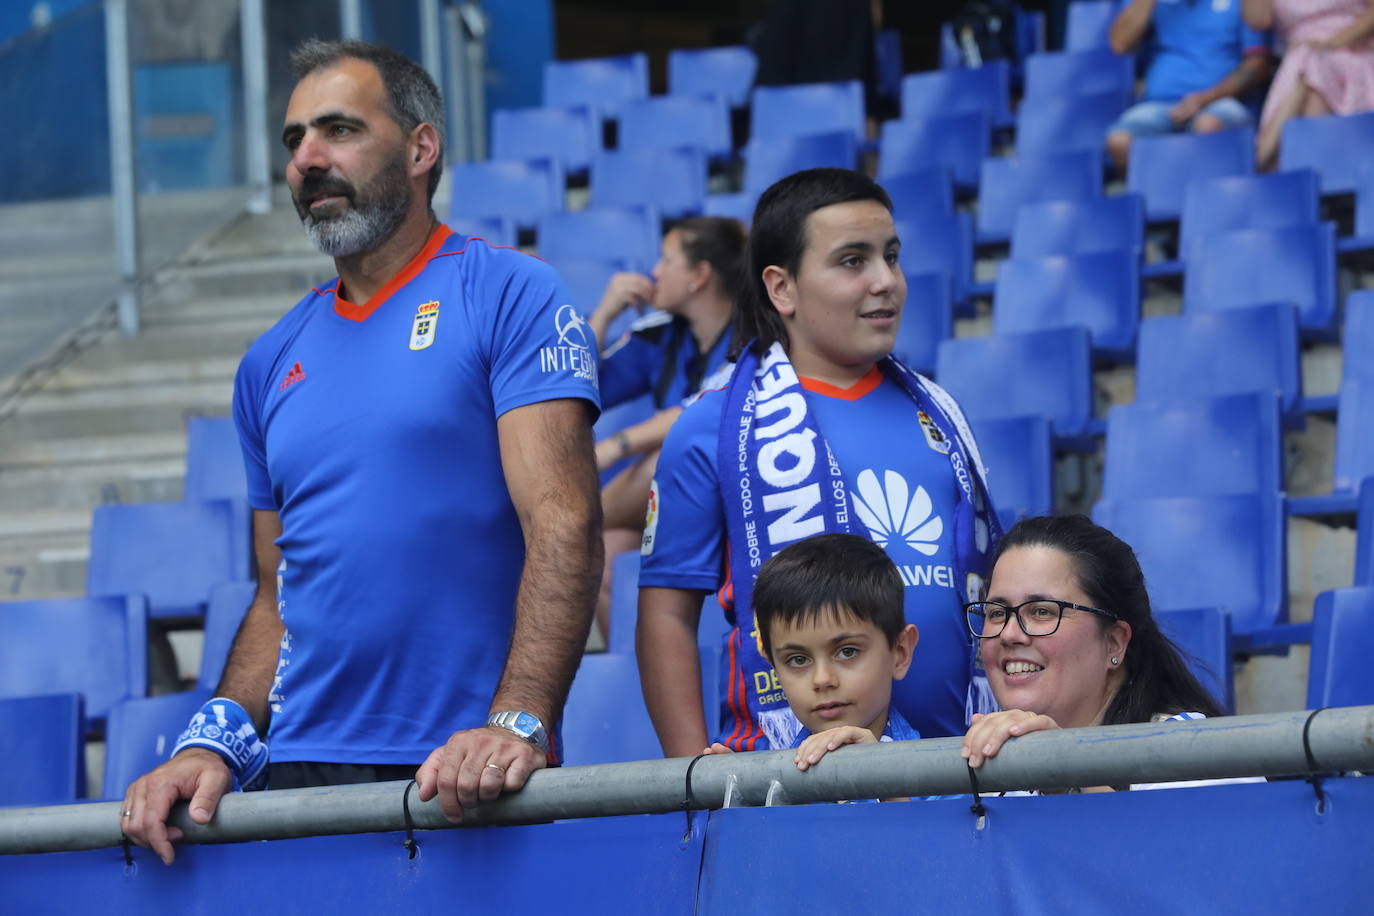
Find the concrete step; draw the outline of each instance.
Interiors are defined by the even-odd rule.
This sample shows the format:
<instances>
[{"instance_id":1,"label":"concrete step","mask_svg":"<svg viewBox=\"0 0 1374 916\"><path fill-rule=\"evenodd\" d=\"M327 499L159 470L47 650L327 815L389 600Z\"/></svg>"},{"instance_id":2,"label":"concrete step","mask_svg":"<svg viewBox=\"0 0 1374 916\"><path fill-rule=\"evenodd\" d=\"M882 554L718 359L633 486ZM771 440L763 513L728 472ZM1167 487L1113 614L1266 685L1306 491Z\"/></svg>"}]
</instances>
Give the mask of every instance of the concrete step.
<instances>
[{"instance_id":1,"label":"concrete step","mask_svg":"<svg viewBox=\"0 0 1374 916\"><path fill-rule=\"evenodd\" d=\"M207 382L232 382L239 362L239 357L229 356L198 359L116 364L86 368L78 361L54 374L43 388L46 393L80 393L98 389L149 388Z\"/></svg>"},{"instance_id":2,"label":"concrete step","mask_svg":"<svg viewBox=\"0 0 1374 916\"><path fill-rule=\"evenodd\" d=\"M332 260L317 254L268 256L176 266L159 276L160 297L190 301L195 299L240 296L277 295L295 290L298 297L308 289L332 278L335 274Z\"/></svg>"},{"instance_id":3,"label":"concrete step","mask_svg":"<svg viewBox=\"0 0 1374 916\"><path fill-rule=\"evenodd\" d=\"M177 458L184 460L186 449L186 435L182 432L156 435L119 435L108 437L85 437L23 440L6 436L0 440L0 472L28 468L43 468L55 465L72 465L85 463L153 461Z\"/></svg>"},{"instance_id":4,"label":"concrete step","mask_svg":"<svg viewBox=\"0 0 1374 916\"><path fill-rule=\"evenodd\" d=\"M127 338L113 334L94 347L84 352L73 364L85 369L106 366L130 365L163 360L188 360L206 358L240 357L257 338L270 327L275 319L258 317L233 317L212 323L177 322L173 323L151 323L137 338Z\"/></svg>"},{"instance_id":5,"label":"concrete step","mask_svg":"<svg viewBox=\"0 0 1374 916\"><path fill-rule=\"evenodd\" d=\"M43 467L0 471L0 513L48 509L81 509L89 511L93 506L108 502L180 501L184 494L185 458L174 458L169 460L100 463Z\"/></svg>"},{"instance_id":6,"label":"concrete step","mask_svg":"<svg viewBox=\"0 0 1374 916\"><path fill-rule=\"evenodd\" d=\"M287 312L306 293L307 287L285 293L229 296L186 300L164 295L149 303L144 311L145 327L150 328L180 324L214 324L250 318L262 320L269 325Z\"/></svg>"},{"instance_id":7,"label":"concrete step","mask_svg":"<svg viewBox=\"0 0 1374 916\"><path fill-rule=\"evenodd\" d=\"M111 437L122 433L141 434L164 434L184 432L186 421L193 416L222 416L230 414L232 386L228 379L221 381L193 382L148 388L100 388L69 392L39 392L25 401L20 412L4 421L3 434L7 440L17 440L90 436Z\"/></svg>"},{"instance_id":8,"label":"concrete step","mask_svg":"<svg viewBox=\"0 0 1374 916\"><path fill-rule=\"evenodd\" d=\"M44 598L85 595L87 566L89 555L89 531L77 533L59 533L28 536L23 543L13 543L0 538L0 600L27 600Z\"/></svg>"}]
</instances>

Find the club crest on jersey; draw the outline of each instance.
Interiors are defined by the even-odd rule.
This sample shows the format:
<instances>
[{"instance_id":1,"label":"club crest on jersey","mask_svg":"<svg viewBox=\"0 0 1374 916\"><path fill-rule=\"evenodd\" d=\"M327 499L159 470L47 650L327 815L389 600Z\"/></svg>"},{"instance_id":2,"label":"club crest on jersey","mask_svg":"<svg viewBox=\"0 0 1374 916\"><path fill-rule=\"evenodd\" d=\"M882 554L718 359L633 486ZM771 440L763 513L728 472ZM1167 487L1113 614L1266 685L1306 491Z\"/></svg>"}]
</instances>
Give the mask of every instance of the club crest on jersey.
<instances>
[{"instance_id":1,"label":"club crest on jersey","mask_svg":"<svg viewBox=\"0 0 1374 916\"><path fill-rule=\"evenodd\" d=\"M925 411L918 411L917 415L919 423L930 448L941 454L949 454L951 447L949 440L932 419Z\"/></svg>"},{"instance_id":2,"label":"club crest on jersey","mask_svg":"<svg viewBox=\"0 0 1374 916\"><path fill-rule=\"evenodd\" d=\"M413 351L418 351L429 347L433 342L435 337L440 303L436 300L421 304L414 319L408 347Z\"/></svg>"}]
</instances>

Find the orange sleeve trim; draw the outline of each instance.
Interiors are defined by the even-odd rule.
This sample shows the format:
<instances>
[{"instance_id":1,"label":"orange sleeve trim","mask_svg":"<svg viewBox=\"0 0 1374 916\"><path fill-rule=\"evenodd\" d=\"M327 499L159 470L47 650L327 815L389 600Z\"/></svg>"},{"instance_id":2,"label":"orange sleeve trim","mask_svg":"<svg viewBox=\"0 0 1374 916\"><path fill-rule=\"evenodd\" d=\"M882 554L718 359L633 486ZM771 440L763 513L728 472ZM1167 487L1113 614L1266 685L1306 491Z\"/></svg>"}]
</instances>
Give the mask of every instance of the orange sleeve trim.
<instances>
[{"instance_id":1,"label":"orange sleeve trim","mask_svg":"<svg viewBox=\"0 0 1374 916\"><path fill-rule=\"evenodd\" d=\"M428 263L453 233L452 229L441 223L418 253L396 274L364 304L360 305L345 300L338 293L338 283L335 287L335 311L344 318L358 322L364 321L394 294L421 273Z\"/></svg>"},{"instance_id":2,"label":"orange sleeve trim","mask_svg":"<svg viewBox=\"0 0 1374 916\"><path fill-rule=\"evenodd\" d=\"M859 400L879 387L884 377L876 363L863 378L846 389L816 379L801 377L800 381L803 387L808 391L828 397L849 401Z\"/></svg>"}]
</instances>

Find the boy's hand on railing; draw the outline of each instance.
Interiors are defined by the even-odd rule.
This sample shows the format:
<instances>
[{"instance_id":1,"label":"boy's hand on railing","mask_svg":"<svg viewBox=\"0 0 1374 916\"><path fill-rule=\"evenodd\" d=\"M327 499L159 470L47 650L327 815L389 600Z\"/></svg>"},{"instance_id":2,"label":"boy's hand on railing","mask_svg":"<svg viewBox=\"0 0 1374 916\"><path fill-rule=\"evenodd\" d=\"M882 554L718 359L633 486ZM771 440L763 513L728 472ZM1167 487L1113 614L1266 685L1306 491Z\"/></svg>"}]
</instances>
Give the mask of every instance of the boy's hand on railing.
<instances>
[{"instance_id":1,"label":"boy's hand on railing","mask_svg":"<svg viewBox=\"0 0 1374 916\"><path fill-rule=\"evenodd\" d=\"M876 743L877 739L869 729L857 726L841 726L810 735L798 748L794 761L799 771L804 771L818 763L829 752L848 744Z\"/></svg>"}]
</instances>

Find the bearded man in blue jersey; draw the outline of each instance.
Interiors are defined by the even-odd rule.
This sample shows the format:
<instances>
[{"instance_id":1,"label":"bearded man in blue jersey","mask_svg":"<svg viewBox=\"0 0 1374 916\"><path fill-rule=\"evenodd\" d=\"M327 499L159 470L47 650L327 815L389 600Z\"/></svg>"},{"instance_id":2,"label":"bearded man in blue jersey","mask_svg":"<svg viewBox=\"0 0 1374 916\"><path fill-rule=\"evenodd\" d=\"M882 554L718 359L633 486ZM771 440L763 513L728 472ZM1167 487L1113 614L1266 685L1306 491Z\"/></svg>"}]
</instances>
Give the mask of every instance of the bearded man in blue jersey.
<instances>
[{"instance_id":1,"label":"bearded man in blue jersey","mask_svg":"<svg viewBox=\"0 0 1374 916\"><path fill-rule=\"evenodd\" d=\"M170 863L180 830L165 823L172 803L189 798L191 819L205 824L230 786L284 788L415 777L421 801L437 797L448 818L523 785L532 771L559 760L553 730L588 634L601 565L600 510L590 426L598 408L595 341L553 270L535 258L455 234L435 219L430 203L442 167L442 99L426 72L397 53L365 43L311 41L292 54L299 80L288 106L282 138L290 157L286 177L305 229L318 248L334 257L339 277L311 292L248 350L235 380L234 413L247 467L260 586L234 642L217 694L194 716L169 761L129 786L120 815L126 835Z\"/></svg>"}]
</instances>

